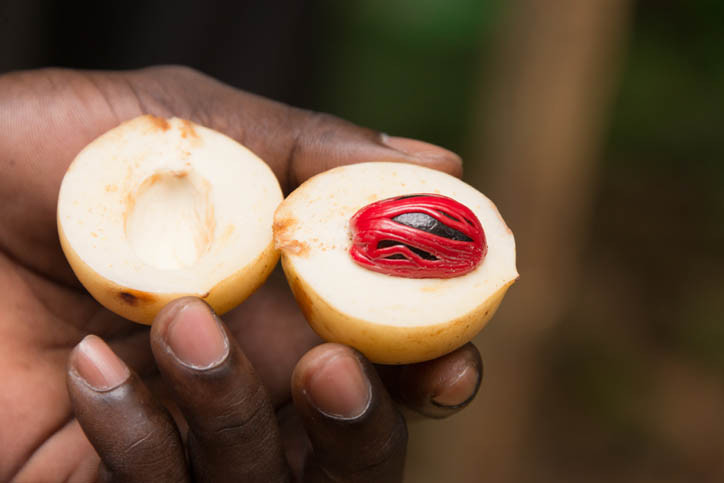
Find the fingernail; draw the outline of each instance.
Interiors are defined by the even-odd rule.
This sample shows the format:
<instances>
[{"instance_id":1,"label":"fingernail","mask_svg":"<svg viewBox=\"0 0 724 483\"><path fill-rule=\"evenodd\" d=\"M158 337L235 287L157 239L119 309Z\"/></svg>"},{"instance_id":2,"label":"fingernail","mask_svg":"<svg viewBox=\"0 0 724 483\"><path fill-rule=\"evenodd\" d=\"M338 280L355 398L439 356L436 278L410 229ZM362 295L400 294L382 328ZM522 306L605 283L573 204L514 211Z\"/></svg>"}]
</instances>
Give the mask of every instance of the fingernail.
<instances>
[{"instance_id":1,"label":"fingernail","mask_svg":"<svg viewBox=\"0 0 724 483\"><path fill-rule=\"evenodd\" d=\"M78 345L71 355L70 365L75 371L91 388L97 391L108 391L117 387L129 378L130 373L127 367L101 339L93 335L87 335Z\"/></svg>"},{"instance_id":2,"label":"fingernail","mask_svg":"<svg viewBox=\"0 0 724 483\"><path fill-rule=\"evenodd\" d=\"M382 143L391 148L404 153L415 157L428 158L452 158L460 161L460 157L455 153L439 146L415 139L393 136L382 134L381 139Z\"/></svg>"},{"instance_id":3,"label":"fingernail","mask_svg":"<svg viewBox=\"0 0 724 483\"><path fill-rule=\"evenodd\" d=\"M169 348L175 357L184 365L199 370L208 369L217 365L226 358L229 350L228 342L224 333L218 322L207 305L199 301L190 301L183 306L174 313L169 314L172 318L166 331L165 338Z\"/></svg>"},{"instance_id":4,"label":"fingernail","mask_svg":"<svg viewBox=\"0 0 724 483\"><path fill-rule=\"evenodd\" d=\"M337 353L332 355L314 371L307 384L307 394L312 404L323 413L336 418L349 419L355 419L364 413L369 405L371 397L371 389L368 381L362 370L359 361L351 355L344 353Z\"/></svg>"},{"instance_id":5,"label":"fingernail","mask_svg":"<svg viewBox=\"0 0 724 483\"><path fill-rule=\"evenodd\" d=\"M475 396L481 380L480 374L474 367L468 367L453 380L444 384L439 393L435 395L432 399L433 404L441 407L450 408L454 408L462 406L468 403Z\"/></svg>"}]
</instances>

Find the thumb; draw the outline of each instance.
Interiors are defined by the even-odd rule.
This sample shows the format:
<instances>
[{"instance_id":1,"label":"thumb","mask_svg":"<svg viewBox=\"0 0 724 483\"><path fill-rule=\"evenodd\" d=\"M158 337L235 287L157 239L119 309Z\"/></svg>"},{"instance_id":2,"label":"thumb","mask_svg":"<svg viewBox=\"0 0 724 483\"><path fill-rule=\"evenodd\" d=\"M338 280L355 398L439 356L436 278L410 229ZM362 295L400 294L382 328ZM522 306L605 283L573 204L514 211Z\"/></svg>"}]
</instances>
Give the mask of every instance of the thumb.
<instances>
[{"instance_id":1,"label":"thumb","mask_svg":"<svg viewBox=\"0 0 724 483\"><path fill-rule=\"evenodd\" d=\"M462 163L460 157L451 151L422 141L387 135L349 122L330 115L299 109L233 88L191 69L173 66L163 66L126 73L130 82L135 85L134 91L149 114L185 116L193 121L224 133L245 145L268 163L276 174L284 190L288 191L315 174L338 166L362 162L380 161L413 163L446 172L459 177L462 173Z\"/></svg>"},{"instance_id":2,"label":"thumb","mask_svg":"<svg viewBox=\"0 0 724 483\"><path fill-rule=\"evenodd\" d=\"M316 113L304 112L300 120L302 130L300 135L296 138L294 151L290 161L288 180L292 186L300 183L318 173L338 166L356 163L379 161L412 163L443 171L458 177L462 176L462 161L458 155L444 148L425 142L408 138L392 136L362 127L329 115Z\"/></svg>"}]
</instances>

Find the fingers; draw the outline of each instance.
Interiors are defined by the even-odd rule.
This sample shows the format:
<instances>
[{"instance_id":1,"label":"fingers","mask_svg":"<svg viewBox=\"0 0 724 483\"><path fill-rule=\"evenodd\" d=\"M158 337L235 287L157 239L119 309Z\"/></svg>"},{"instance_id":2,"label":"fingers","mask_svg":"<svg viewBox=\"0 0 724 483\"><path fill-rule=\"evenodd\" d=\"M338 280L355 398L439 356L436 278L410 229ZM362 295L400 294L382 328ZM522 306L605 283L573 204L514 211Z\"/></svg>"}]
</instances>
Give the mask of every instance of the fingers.
<instances>
[{"instance_id":1,"label":"fingers","mask_svg":"<svg viewBox=\"0 0 724 483\"><path fill-rule=\"evenodd\" d=\"M468 405L475 397L482 381L483 367L479 352L473 344L469 343L452 352L435 360L404 366L380 366L378 369L382 378L394 397L408 407L427 417L444 418L456 413Z\"/></svg>"},{"instance_id":2,"label":"fingers","mask_svg":"<svg viewBox=\"0 0 724 483\"><path fill-rule=\"evenodd\" d=\"M407 439L407 430L403 419L395 407L370 363L362 356L351 348L337 344L323 344L309 351L298 363L292 377L292 394L295 405L302 419L314 449L314 457L305 470L305 476L309 481L382 482L401 482Z\"/></svg>"},{"instance_id":3,"label":"fingers","mask_svg":"<svg viewBox=\"0 0 724 483\"><path fill-rule=\"evenodd\" d=\"M151 346L159 368L174 401L180 409L189 427L187 445L190 462L186 464L181 438L170 416L153 398L135 374L97 337L89 336L73 351L68 378L68 385L78 420L104 462L106 481L193 481L205 482L246 481L272 482L289 480L289 472L284 459L274 412L268 397L247 359L206 304L198 299L184 298L169 304L158 316L151 330Z\"/></svg>"},{"instance_id":4,"label":"fingers","mask_svg":"<svg viewBox=\"0 0 724 483\"><path fill-rule=\"evenodd\" d=\"M159 313L151 329L151 346L160 371L189 426L188 442L190 463L195 480L203 482L254 481L267 482L288 481L288 469L284 459L273 407L265 390L257 378L248 360L207 305L198 299L187 297L172 302Z\"/></svg>"},{"instance_id":5,"label":"fingers","mask_svg":"<svg viewBox=\"0 0 724 483\"><path fill-rule=\"evenodd\" d=\"M88 336L76 347L71 356L67 380L69 392L77 418L88 438L99 454L105 468L103 474L107 481L128 482L188 481L184 452L178 432L169 415L154 399L143 384L111 350L102 340L94 336Z\"/></svg>"}]
</instances>

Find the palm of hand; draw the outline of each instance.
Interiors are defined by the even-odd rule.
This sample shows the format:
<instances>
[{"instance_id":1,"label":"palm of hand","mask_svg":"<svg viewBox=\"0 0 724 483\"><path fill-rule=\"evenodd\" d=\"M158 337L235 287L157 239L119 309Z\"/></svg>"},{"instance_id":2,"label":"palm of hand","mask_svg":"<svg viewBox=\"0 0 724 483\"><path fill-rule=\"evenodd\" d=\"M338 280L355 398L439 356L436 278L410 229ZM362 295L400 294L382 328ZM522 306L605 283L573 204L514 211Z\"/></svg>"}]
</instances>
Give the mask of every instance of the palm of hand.
<instances>
[{"instance_id":1,"label":"palm of hand","mask_svg":"<svg viewBox=\"0 0 724 483\"><path fill-rule=\"evenodd\" d=\"M64 381L69 352L89 332L104 338L118 355L153 387L162 390L148 343L148 327L130 323L101 307L78 286L59 248L55 223L55 198L62 176L75 153L97 136L123 119L144 113L138 95L128 88L112 100L105 97L96 80L81 74L60 71L47 73L47 78L18 86L14 116L17 122L27 122L16 139L8 139L3 151L11 153L0 186L0 196L5 207L0 222L0 291L2 295L0 329L0 375L4 388L0 396L0 448L0 480L5 481L22 469L28 481L59 480L85 466L91 473L97 465L97 456L74 418ZM226 316L225 320L247 354L278 407L289 399L289 378L296 361L316 341L316 337L305 324L279 274L275 273L267 284L242 306ZM177 106L156 114L183 115L189 112L189 106ZM43 81L55 87L38 96Z\"/></svg>"}]
</instances>

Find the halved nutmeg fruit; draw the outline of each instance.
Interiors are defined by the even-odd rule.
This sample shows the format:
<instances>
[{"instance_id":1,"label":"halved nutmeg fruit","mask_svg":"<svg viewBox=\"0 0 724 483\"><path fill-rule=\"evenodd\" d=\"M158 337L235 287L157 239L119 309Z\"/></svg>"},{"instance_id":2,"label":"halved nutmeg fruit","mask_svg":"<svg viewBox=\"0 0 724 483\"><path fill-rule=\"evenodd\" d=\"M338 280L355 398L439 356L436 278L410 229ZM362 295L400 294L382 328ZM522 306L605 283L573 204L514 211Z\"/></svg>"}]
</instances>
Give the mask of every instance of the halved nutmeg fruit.
<instances>
[{"instance_id":1,"label":"halved nutmeg fruit","mask_svg":"<svg viewBox=\"0 0 724 483\"><path fill-rule=\"evenodd\" d=\"M282 254L282 264L293 292L311 326L324 339L354 346L374 362L391 364L410 363L433 359L453 350L470 340L494 314L507 290L517 278L514 237L491 201L469 185L447 174L414 165L380 162L340 167L315 176L300 186L277 209L274 222L275 241Z\"/></svg>"},{"instance_id":2,"label":"halved nutmeg fruit","mask_svg":"<svg viewBox=\"0 0 724 483\"><path fill-rule=\"evenodd\" d=\"M57 216L60 241L66 257L79 280L102 305L124 317L137 322L150 324L158 311L171 300L187 294L204 298L219 314L236 306L262 284L278 260L278 251L274 248L272 228L273 213L283 197L276 178L266 163L240 144L222 134L185 120L142 116L126 122L102 135L82 150L69 167L60 187Z\"/></svg>"}]
</instances>

